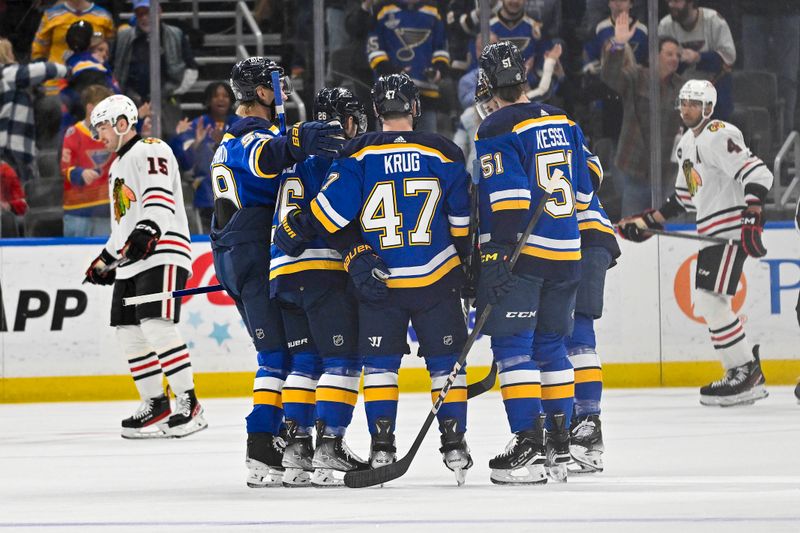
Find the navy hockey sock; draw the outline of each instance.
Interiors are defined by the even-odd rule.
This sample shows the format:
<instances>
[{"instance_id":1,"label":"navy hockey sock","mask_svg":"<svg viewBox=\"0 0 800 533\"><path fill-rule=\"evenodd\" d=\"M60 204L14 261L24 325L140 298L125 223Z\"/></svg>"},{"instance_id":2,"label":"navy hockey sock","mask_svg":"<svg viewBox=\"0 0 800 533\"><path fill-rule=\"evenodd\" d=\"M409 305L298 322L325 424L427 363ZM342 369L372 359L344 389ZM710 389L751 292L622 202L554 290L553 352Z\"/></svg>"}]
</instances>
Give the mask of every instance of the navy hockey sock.
<instances>
[{"instance_id":1,"label":"navy hockey sock","mask_svg":"<svg viewBox=\"0 0 800 533\"><path fill-rule=\"evenodd\" d=\"M574 368L575 382L575 397L574 410L576 416L599 415L601 411L600 407L603 385L602 369L601 362L597 353L593 319L587 315L576 313L573 333L571 337L566 338L566 346L570 362Z\"/></svg>"},{"instance_id":2,"label":"navy hockey sock","mask_svg":"<svg viewBox=\"0 0 800 533\"><path fill-rule=\"evenodd\" d=\"M259 368L256 374L253 392L253 411L246 417L247 427L247 433L265 433L278 434L282 423L283 415L281 392L288 372L290 357L287 353L281 351L277 352L258 352L258 358Z\"/></svg>"},{"instance_id":3,"label":"navy hockey sock","mask_svg":"<svg viewBox=\"0 0 800 533\"><path fill-rule=\"evenodd\" d=\"M540 370L531 355L532 331L520 334L506 337L495 336L490 339L494 358L498 368L502 397L511 431L515 433L533 428L537 417L542 411Z\"/></svg>"},{"instance_id":4,"label":"navy hockey sock","mask_svg":"<svg viewBox=\"0 0 800 533\"><path fill-rule=\"evenodd\" d=\"M552 415L556 413L564 413L568 422L572 415L574 399L574 370L567 356L563 336L553 333L543 333L537 332L534 341L534 356L541 369L542 391L542 404L544 411L548 416L546 427L550 430L552 422Z\"/></svg>"},{"instance_id":5,"label":"navy hockey sock","mask_svg":"<svg viewBox=\"0 0 800 533\"><path fill-rule=\"evenodd\" d=\"M358 356L351 357L326 357L322 359L323 371L318 383L316 393L318 418L323 421L325 425L324 434L331 436L343 436L352 419L353 410L357 401L359 382L361 374L361 360Z\"/></svg>"},{"instance_id":6,"label":"navy hockey sock","mask_svg":"<svg viewBox=\"0 0 800 533\"><path fill-rule=\"evenodd\" d=\"M398 386L398 372L401 362L402 355L390 355L386 356L368 356L364 358L364 394L365 410L370 434L377 432L376 423L378 418L385 417L391 420L391 432L395 429L399 391Z\"/></svg>"},{"instance_id":7,"label":"navy hockey sock","mask_svg":"<svg viewBox=\"0 0 800 533\"><path fill-rule=\"evenodd\" d=\"M458 374L437 414L437 419L440 424L440 432L442 428L442 421L453 417L457 422L457 432L466 432L467 416L467 396L466 363ZM444 384L458 359L459 353L446 355L425 357L426 365L432 381L431 390L432 401L435 402L439 395Z\"/></svg>"},{"instance_id":8,"label":"navy hockey sock","mask_svg":"<svg viewBox=\"0 0 800 533\"><path fill-rule=\"evenodd\" d=\"M287 378L282 391L282 398L285 417L295 421L301 433L310 434L315 420L315 393L318 381L320 377L322 366L319 355L312 352L301 352L293 355L291 370Z\"/></svg>"}]
</instances>

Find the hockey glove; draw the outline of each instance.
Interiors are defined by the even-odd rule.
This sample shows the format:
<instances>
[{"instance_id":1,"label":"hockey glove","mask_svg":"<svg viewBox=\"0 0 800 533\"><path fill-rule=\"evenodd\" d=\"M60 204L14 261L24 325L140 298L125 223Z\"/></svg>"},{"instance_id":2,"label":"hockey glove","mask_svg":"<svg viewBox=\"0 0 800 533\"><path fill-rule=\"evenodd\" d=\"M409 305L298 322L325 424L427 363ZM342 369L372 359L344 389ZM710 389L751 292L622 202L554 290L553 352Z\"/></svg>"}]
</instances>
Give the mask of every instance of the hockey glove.
<instances>
[{"instance_id":1,"label":"hockey glove","mask_svg":"<svg viewBox=\"0 0 800 533\"><path fill-rule=\"evenodd\" d=\"M113 285L116 275L116 269L103 270L116 260L107 250L103 249L100 255L95 258L90 265L85 274L86 276L84 282L99 285Z\"/></svg>"},{"instance_id":2,"label":"hockey glove","mask_svg":"<svg viewBox=\"0 0 800 533\"><path fill-rule=\"evenodd\" d=\"M762 237L764 221L762 211L748 208L742 212L741 244L744 251L748 256L755 257L762 257L766 255L767 251L762 241Z\"/></svg>"},{"instance_id":3,"label":"hockey glove","mask_svg":"<svg viewBox=\"0 0 800 533\"><path fill-rule=\"evenodd\" d=\"M289 147L291 154L297 161L301 161L312 155L334 158L338 155L345 142L344 132L339 121L332 121L328 123L315 121L294 124L291 129Z\"/></svg>"},{"instance_id":4,"label":"hockey glove","mask_svg":"<svg viewBox=\"0 0 800 533\"><path fill-rule=\"evenodd\" d=\"M644 231L648 229L652 229L663 230L663 225L655 220L654 215L656 211L653 209L648 209L638 215L622 219L619 223L618 228L618 232L622 238L635 242L642 242L650 238L654 234Z\"/></svg>"},{"instance_id":5,"label":"hockey glove","mask_svg":"<svg viewBox=\"0 0 800 533\"><path fill-rule=\"evenodd\" d=\"M147 258L152 255L155 250L156 245L161 235L160 229L156 223L150 220L143 220L138 222L128 238L122 252L124 256L133 261Z\"/></svg>"},{"instance_id":6,"label":"hockey glove","mask_svg":"<svg viewBox=\"0 0 800 533\"><path fill-rule=\"evenodd\" d=\"M361 299L366 302L379 302L385 299L388 295L387 281L390 275L389 269L383 260L375 253L369 244L355 243L344 256L344 268L348 272Z\"/></svg>"},{"instance_id":7,"label":"hockey glove","mask_svg":"<svg viewBox=\"0 0 800 533\"><path fill-rule=\"evenodd\" d=\"M513 246L489 241L481 245L480 284L486 288L487 299L490 304L495 305L507 294L512 290L517 281L511 272L509 260L513 252Z\"/></svg>"},{"instance_id":8,"label":"hockey glove","mask_svg":"<svg viewBox=\"0 0 800 533\"><path fill-rule=\"evenodd\" d=\"M312 222L309 214L304 212L299 209L294 209L287 215L276 229L273 238L273 243L282 251L288 255L294 257L299 255L304 251L306 243L314 239L317 235L317 231Z\"/></svg>"}]
</instances>

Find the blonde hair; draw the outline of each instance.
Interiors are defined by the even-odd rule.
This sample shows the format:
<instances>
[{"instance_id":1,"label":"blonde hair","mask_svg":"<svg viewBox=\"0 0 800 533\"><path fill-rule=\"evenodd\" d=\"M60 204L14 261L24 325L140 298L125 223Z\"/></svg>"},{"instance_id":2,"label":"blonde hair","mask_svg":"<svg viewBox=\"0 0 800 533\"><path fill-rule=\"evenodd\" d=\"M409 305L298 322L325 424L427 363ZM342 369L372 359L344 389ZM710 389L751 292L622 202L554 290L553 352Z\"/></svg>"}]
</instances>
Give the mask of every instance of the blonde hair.
<instances>
[{"instance_id":1,"label":"blonde hair","mask_svg":"<svg viewBox=\"0 0 800 533\"><path fill-rule=\"evenodd\" d=\"M16 63L16 59L13 52L13 47L11 43L8 39L0 37L0 64L9 64Z\"/></svg>"},{"instance_id":2,"label":"blonde hair","mask_svg":"<svg viewBox=\"0 0 800 533\"><path fill-rule=\"evenodd\" d=\"M81 92L81 100L84 106L84 107L89 104L96 105L106 98L114 94L114 92L108 87L101 85L90 85Z\"/></svg>"}]
</instances>

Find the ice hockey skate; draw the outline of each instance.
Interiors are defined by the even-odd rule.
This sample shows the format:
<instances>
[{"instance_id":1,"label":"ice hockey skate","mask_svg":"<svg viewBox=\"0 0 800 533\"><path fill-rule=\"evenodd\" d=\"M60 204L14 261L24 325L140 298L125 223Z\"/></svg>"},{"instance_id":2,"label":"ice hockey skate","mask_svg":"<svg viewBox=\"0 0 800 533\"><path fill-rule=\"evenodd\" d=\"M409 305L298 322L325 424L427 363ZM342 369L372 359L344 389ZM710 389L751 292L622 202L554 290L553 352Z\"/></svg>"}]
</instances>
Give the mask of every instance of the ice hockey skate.
<instances>
[{"instance_id":1,"label":"ice hockey skate","mask_svg":"<svg viewBox=\"0 0 800 533\"><path fill-rule=\"evenodd\" d=\"M444 464L449 469L454 472L458 486L462 486L465 482L466 472L473 464L469 448L467 445L464 432L458 432L457 423L456 419L452 418L447 418L442 423L441 447L439 449L442 454Z\"/></svg>"},{"instance_id":2,"label":"ice hockey skate","mask_svg":"<svg viewBox=\"0 0 800 533\"><path fill-rule=\"evenodd\" d=\"M600 419L598 414L573 419L573 424L570 434L570 453L572 460L568 467L568 473L573 474L599 473L603 471L602 455L604 451Z\"/></svg>"},{"instance_id":3,"label":"ice hockey skate","mask_svg":"<svg viewBox=\"0 0 800 533\"><path fill-rule=\"evenodd\" d=\"M489 461L489 466L491 470L490 479L492 483L504 485L527 484L543 484L547 482L547 477L544 466L545 460L545 433L544 426L546 418L544 414L540 414L535 423L534 429L516 433L507 446L504 452Z\"/></svg>"},{"instance_id":4,"label":"ice hockey skate","mask_svg":"<svg viewBox=\"0 0 800 533\"><path fill-rule=\"evenodd\" d=\"M248 469L247 486L253 488L260 488L281 486L284 473L282 462L286 441L280 436L276 436L270 433L249 433L247 440L247 449L246 464Z\"/></svg>"},{"instance_id":5,"label":"ice hockey skate","mask_svg":"<svg viewBox=\"0 0 800 533\"><path fill-rule=\"evenodd\" d=\"M372 435L371 442L369 462L371 469L379 468L395 462L396 458L395 436L391 428L391 419L384 417L380 417L375 421L376 429L376 433Z\"/></svg>"},{"instance_id":6,"label":"ice hockey skate","mask_svg":"<svg viewBox=\"0 0 800 533\"><path fill-rule=\"evenodd\" d=\"M199 403L195 394L194 389L192 389L176 395L176 408L175 413L170 416L167 423L169 436L176 438L181 438L200 431L208 427L208 424L203 415L204 411L202 407Z\"/></svg>"},{"instance_id":7,"label":"ice hockey skate","mask_svg":"<svg viewBox=\"0 0 800 533\"><path fill-rule=\"evenodd\" d=\"M168 434L167 418L171 415L171 409L169 399L165 394L157 397L143 400L134 414L130 417L122 421L122 437L128 439L167 438L171 435Z\"/></svg>"},{"instance_id":8,"label":"ice hockey skate","mask_svg":"<svg viewBox=\"0 0 800 533\"><path fill-rule=\"evenodd\" d=\"M720 406L724 407L740 405L752 405L755 401L768 397L768 392L765 386L765 379L760 366L759 345L754 345L753 350L754 360L744 364L727 370L724 377L700 389L700 404L708 406Z\"/></svg>"},{"instance_id":9,"label":"ice hockey skate","mask_svg":"<svg viewBox=\"0 0 800 533\"><path fill-rule=\"evenodd\" d=\"M311 485L311 474L313 471L312 460L314 453L311 434L299 434L299 428L294 420L288 419L286 422L288 438L282 461L282 465L285 469L283 477L283 486L288 487L306 487Z\"/></svg>"},{"instance_id":10,"label":"ice hockey skate","mask_svg":"<svg viewBox=\"0 0 800 533\"><path fill-rule=\"evenodd\" d=\"M794 394L800 405L800 381L796 386L794 390Z\"/></svg>"},{"instance_id":11,"label":"ice hockey skate","mask_svg":"<svg viewBox=\"0 0 800 533\"><path fill-rule=\"evenodd\" d=\"M353 453L344 441L342 436L333 436L323 435L313 456L312 464L314 471L311 477L311 484L316 487L331 487L344 486L343 477L344 472L369 469L369 464ZM338 478L336 472L341 474Z\"/></svg>"},{"instance_id":12,"label":"ice hockey skate","mask_svg":"<svg viewBox=\"0 0 800 533\"><path fill-rule=\"evenodd\" d=\"M558 482L566 482L568 473L567 469L567 465L570 459L570 432L566 425L566 416L562 413L555 413L552 418L553 422L552 429L547 431L546 448L546 459L545 466L548 477L552 480Z\"/></svg>"}]
</instances>

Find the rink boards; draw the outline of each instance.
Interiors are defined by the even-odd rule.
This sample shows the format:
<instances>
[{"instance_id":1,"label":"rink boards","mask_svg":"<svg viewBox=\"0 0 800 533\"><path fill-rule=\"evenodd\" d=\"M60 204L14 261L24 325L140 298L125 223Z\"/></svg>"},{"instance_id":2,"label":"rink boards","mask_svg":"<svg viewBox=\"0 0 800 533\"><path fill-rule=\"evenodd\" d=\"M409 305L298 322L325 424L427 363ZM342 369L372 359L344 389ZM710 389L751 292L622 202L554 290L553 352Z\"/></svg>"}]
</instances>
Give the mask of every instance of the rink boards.
<instances>
[{"instance_id":1,"label":"rink boards","mask_svg":"<svg viewBox=\"0 0 800 533\"><path fill-rule=\"evenodd\" d=\"M112 289L81 284L86 266L97 254L104 241L93 239L9 239L0 241L0 279L3 319L0 325L0 402L122 399L136 396L124 357L116 343L113 329L107 326ZM655 237L642 244L621 243L623 253L618 265L608 272L604 316L597 324L598 350L604 363L604 379L607 385L624 387L697 385L719 377L720 371L703 322L693 315L692 290L697 242L680 239ZM777 223L765 229L766 258L746 260L743 280L734 299L734 309L744 319L750 342L760 343L765 374L769 383L791 384L800 374L800 327L797 322L795 307L800 289L800 237L790 224ZM191 351L198 390L204 396L248 396L255 367L255 353L231 300L221 292L185 299L180 329ZM430 385L421 359L415 356L416 341L412 331L408 334L413 353L404 359L401 374L401 391L425 391ZM192 287L216 283L208 240L200 237L193 244L193 275L188 284ZM480 338L468 359L472 381L484 376L491 361L488 338Z\"/></svg>"}]
</instances>

